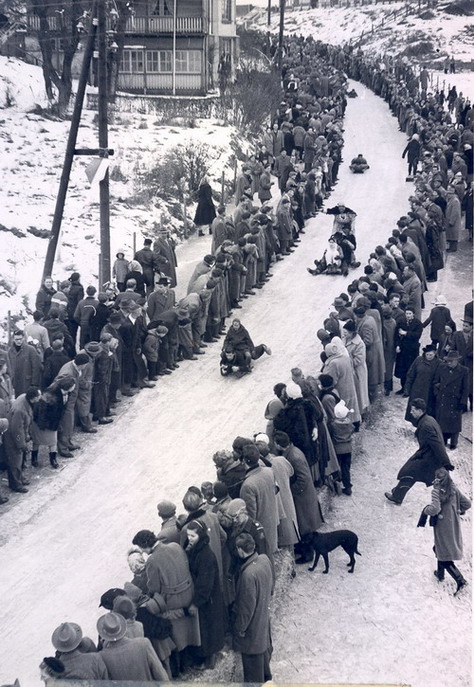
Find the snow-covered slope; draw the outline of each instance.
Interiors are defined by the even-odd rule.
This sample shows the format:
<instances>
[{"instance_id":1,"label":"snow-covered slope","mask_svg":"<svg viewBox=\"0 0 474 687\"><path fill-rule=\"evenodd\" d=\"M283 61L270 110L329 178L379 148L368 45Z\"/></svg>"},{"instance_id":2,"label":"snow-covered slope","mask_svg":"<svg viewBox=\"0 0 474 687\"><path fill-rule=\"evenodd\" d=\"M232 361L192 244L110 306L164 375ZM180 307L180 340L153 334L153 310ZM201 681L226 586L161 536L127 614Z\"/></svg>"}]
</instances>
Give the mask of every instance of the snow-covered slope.
<instances>
[{"instance_id":1,"label":"snow-covered slope","mask_svg":"<svg viewBox=\"0 0 474 687\"><path fill-rule=\"evenodd\" d=\"M34 108L46 105L41 69L24 63L19 60L0 56L0 185L1 189L0 224L0 342L5 336L5 318L9 310L14 318L23 317L34 308L34 299L40 283L48 235L51 225L69 128L69 121L53 121ZM111 248L113 257L118 247L124 247L131 258L134 231L140 248L143 234L149 234L163 212L164 221L177 228L179 222L170 216L165 205L158 201L151 208L137 202L136 169L145 170L161 159L170 148L189 141L204 144L209 152L209 173L213 187L218 191L222 172L226 171L228 181L234 172L227 167L232 152L230 141L236 130L209 120L197 120L194 128L156 125L156 117L119 113L110 127L109 144L115 151L111 164ZM84 284L97 283L99 246L99 213L97 184L92 190L84 171L92 158L77 157L74 162L64 216L60 251L52 277L56 280L67 278L72 271L80 271ZM97 129L94 122L96 113L85 110L78 136L78 147L97 147Z\"/></svg>"},{"instance_id":2,"label":"snow-covered slope","mask_svg":"<svg viewBox=\"0 0 474 687\"><path fill-rule=\"evenodd\" d=\"M312 35L315 39L332 44L338 44L352 40L357 42L363 31L365 35L362 46L364 50L373 53L405 54L415 59L427 60L432 68L441 63L445 55L453 56L459 62L465 63L467 67L472 67L474 56L474 31L472 15L474 11L474 3L461 1L456 3L440 3L436 7L428 9L425 4L419 11L415 3L410 4L410 12L407 16L402 10L407 6L405 2L390 2L347 7L321 7L314 9L287 8L285 22L285 33L290 34L294 33L306 36ZM466 7L472 16L451 14L448 6L455 5ZM263 7L255 26L266 30L266 13ZM279 20L279 14L275 11L272 15L272 30L276 30ZM401 14L394 19L392 14L397 11Z\"/></svg>"}]
</instances>

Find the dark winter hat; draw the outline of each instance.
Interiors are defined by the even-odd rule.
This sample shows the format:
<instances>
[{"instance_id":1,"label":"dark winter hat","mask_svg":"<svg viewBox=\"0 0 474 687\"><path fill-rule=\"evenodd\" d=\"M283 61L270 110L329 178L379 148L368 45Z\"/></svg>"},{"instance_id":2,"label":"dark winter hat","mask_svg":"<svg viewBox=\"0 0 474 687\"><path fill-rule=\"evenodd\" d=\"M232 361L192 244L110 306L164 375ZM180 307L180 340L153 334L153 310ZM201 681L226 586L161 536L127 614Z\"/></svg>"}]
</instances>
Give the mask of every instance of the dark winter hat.
<instances>
[{"instance_id":1,"label":"dark winter hat","mask_svg":"<svg viewBox=\"0 0 474 687\"><path fill-rule=\"evenodd\" d=\"M148 238L147 238L145 239L144 240L144 245L150 245L152 244L152 240Z\"/></svg>"},{"instance_id":2,"label":"dark winter hat","mask_svg":"<svg viewBox=\"0 0 474 687\"><path fill-rule=\"evenodd\" d=\"M71 282L76 282L80 281L80 273L75 272L70 275L69 280Z\"/></svg>"},{"instance_id":3,"label":"dark winter hat","mask_svg":"<svg viewBox=\"0 0 474 687\"><path fill-rule=\"evenodd\" d=\"M318 339L323 343L323 342L327 342L330 338L330 334L326 330L321 328L322 329L318 329L317 334Z\"/></svg>"},{"instance_id":4,"label":"dark winter hat","mask_svg":"<svg viewBox=\"0 0 474 687\"><path fill-rule=\"evenodd\" d=\"M65 670L65 666L61 660L55 657L45 657L40 665L40 669L45 669L50 676L54 678L56 677L60 677Z\"/></svg>"},{"instance_id":5,"label":"dark winter hat","mask_svg":"<svg viewBox=\"0 0 474 687\"><path fill-rule=\"evenodd\" d=\"M216 287L217 286L217 282L215 279L211 278L207 281L206 286L207 289L212 289Z\"/></svg>"},{"instance_id":6,"label":"dark winter hat","mask_svg":"<svg viewBox=\"0 0 474 687\"><path fill-rule=\"evenodd\" d=\"M100 602L99 606L108 609L106 610L111 610L113 607L113 603L115 598L122 595L126 595L126 593L123 589L119 588L111 588L104 593L100 598Z\"/></svg>"},{"instance_id":7,"label":"dark winter hat","mask_svg":"<svg viewBox=\"0 0 474 687\"><path fill-rule=\"evenodd\" d=\"M428 344L422 348L422 350L424 353L429 352L436 352L437 348L437 346L432 344Z\"/></svg>"},{"instance_id":8,"label":"dark winter hat","mask_svg":"<svg viewBox=\"0 0 474 687\"><path fill-rule=\"evenodd\" d=\"M215 257L213 255L207 254L203 259L203 260L208 266L213 265L215 261Z\"/></svg>"},{"instance_id":9,"label":"dark winter hat","mask_svg":"<svg viewBox=\"0 0 474 687\"><path fill-rule=\"evenodd\" d=\"M226 484L222 482L218 481L216 482L215 482L213 486L213 490L214 496L218 499L222 499L228 496L228 488Z\"/></svg>"},{"instance_id":10,"label":"dark winter hat","mask_svg":"<svg viewBox=\"0 0 474 687\"><path fill-rule=\"evenodd\" d=\"M345 302L342 298L338 297L336 297L332 305L334 307L343 307L345 306Z\"/></svg>"},{"instance_id":11,"label":"dark winter hat","mask_svg":"<svg viewBox=\"0 0 474 687\"><path fill-rule=\"evenodd\" d=\"M61 652L70 652L77 648L81 640L83 635L81 627L78 624L69 622L65 622L58 626L53 632L51 640L54 647Z\"/></svg>"},{"instance_id":12,"label":"dark winter hat","mask_svg":"<svg viewBox=\"0 0 474 687\"><path fill-rule=\"evenodd\" d=\"M173 517L176 513L176 505L170 501L166 500L162 500L164 501L159 502L157 506L158 514L161 518L168 518Z\"/></svg>"},{"instance_id":13,"label":"dark winter hat","mask_svg":"<svg viewBox=\"0 0 474 687\"><path fill-rule=\"evenodd\" d=\"M93 286L88 286L86 289L86 294L89 296L94 296L97 291L97 289Z\"/></svg>"},{"instance_id":14,"label":"dark winter hat","mask_svg":"<svg viewBox=\"0 0 474 687\"><path fill-rule=\"evenodd\" d=\"M452 351L449 351L445 358L445 361L451 361L458 360L462 357L461 356L458 351L454 350L450 350Z\"/></svg>"},{"instance_id":15,"label":"dark winter hat","mask_svg":"<svg viewBox=\"0 0 474 687\"><path fill-rule=\"evenodd\" d=\"M57 383L60 389L64 390L72 388L75 384L76 381L72 375L68 375L59 379Z\"/></svg>"},{"instance_id":16,"label":"dark winter hat","mask_svg":"<svg viewBox=\"0 0 474 687\"><path fill-rule=\"evenodd\" d=\"M147 328L148 332L149 331L156 329L158 327L158 323L157 321L153 321L149 323L146 328Z\"/></svg>"},{"instance_id":17,"label":"dark winter hat","mask_svg":"<svg viewBox=\"0 0 474 687\"><path fill-rule=\"evenodd\" d=\"M78 366L87 364L91 361L90 360L89 356L85 353L78 353L74 359L74 363Z\"/></svg>"},{"instance_id":18,"label":"dark winter hat","mask_svg":"<svg viewBox=\"0 0 474 687\"><path fill-rule=\"evenodd\" d=\"M327 374L321 374L318 379L323 389L327 389L332 388L334 384L334 380L332 376Z\"/></svg>"},{"instance_id":19,"label":"dark winter hat","mask_svg":"<svg viewBox=\"0 0 474 687\"><path fill-rule=\"evenodd\" d=\"M350 319L348 320L347 320L343 327L343 329L349 332L355 332L356 330L356 326L354 321Z\"/></svg>"},{"instance_id":20,"label":"dark winter hat","mask_svg":"<svg viewBox=\"0 0 474 687\"><path fill-rule=\"evenodd\" d=\"M109 316L109 322L112 324L116 324L121 322L122 320L120 313L116 312L112 312Z\"/></svg>"},{"instance_id":21,"label":"dark winter hat","mask_svg":"<svg viewBox=\"0 0 474 687\"><path fill-rule=\"evenodd\" d=\"M166 276L162 277L159 279L157 284L166 286L171 284L172 282L171 278Z\"/></svg>"},{"instance_id":22,"label":"dark winter hat","mask_svg":"<svg viewBox=\"0 0 474 687\"><path fill-rule=\"evenodd\" d=\"M113 642L117 641L125 636L127 629L127 624L125 618L120 614L113 612L109 612L98 619L97 624L97 629L100 636L106 641Z\"/></svg>"}]
</instances>

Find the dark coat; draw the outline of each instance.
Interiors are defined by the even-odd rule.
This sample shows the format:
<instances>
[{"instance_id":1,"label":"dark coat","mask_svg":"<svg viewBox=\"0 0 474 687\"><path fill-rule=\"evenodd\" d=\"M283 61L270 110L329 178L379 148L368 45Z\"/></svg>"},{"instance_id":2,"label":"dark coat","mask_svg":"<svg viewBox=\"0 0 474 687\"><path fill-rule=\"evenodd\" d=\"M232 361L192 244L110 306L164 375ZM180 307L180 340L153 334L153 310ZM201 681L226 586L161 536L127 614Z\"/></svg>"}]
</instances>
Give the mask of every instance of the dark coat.
<instances>
[{"instance_id":1,"label":"dark coat","mask_svg":"<svg viewBox=\"0 0 474 687\"><path fill-rule=\"evenodd\" d=\"M419 398L424 400L427 405L427 415L435 416L435 401L433 385L433 380L441 361L436 357L429 362L423 354L415 359L408 371L404 391L409 397L405 418L409 422L411 419L410 408L413 400Z\"/></svg>"},{"instance_id":2,"label":"dark coat","mask_svg":"<svg viewBox=\"0 0 474 687\"><path fill-rule=\"evenodd\" d=\"M199 187L197 194L198 196L198 204L194 219L194 223L199 226L211 224L216 215L215 209L212 198L212 189L208 183L202 183Z\"/></svg>"},{"instance_id":3,"label":"dark coat","mask_svg":"<svg viewBox=\"0 0 474 687\"><path fill-rule=\"evenodd\" d=\"M189 566L194 585L194 592L192 602L199 610L199 622L201 638L201 645L199 649L199 654L204 657L210 656L223 648L225 635L223 598L219 580L219 573L216 558L209 545L209 540L206 536L197 542L195 546L187 551Z\"/></svg>"},{"instance_id":4,"label":"dark coat","mask_svg":"<svg viewBox=\"0 0 474 687\"><path fill-rule=\"evenodd\" d=\"M67 311L68 319L73 320L75 311L79 302L84 299L84 290L82 285L78 282L71 282L71 285L68 291L67 296L68 305L67 306Z\"/></svg>"},{"instance_id":5,"label":"dark coat","mask_svg":"<svg viewBox=\"0 0 474 687\"><path fill-rule=\"evenodd\" d=\"M276 415L273 422L275 430L279 430L287 433L292 443L303 452L309 465L314 465L318 459L318 453L317 442L313 440L312 435L314 429L323 418L322 411L313 403L307 399L302 398L298 399L289 399L286 406Z\"/></svg>"},{"instance_id":6,"label":"dark coat","mask_svg":"<svg viewBox=\"0 0 474 687\"><path fill-rule=\"evenodd\" d=\"M445 306L436 306L431 309L430 314L427 319L423 323L423 328L431 324L430 335L432 340L440 341L444 333L444 327L452 318L449 308Z\"/></svg>"},{"instance_id":7,"label":"dark coat","mask_svg":"<svg viewBox=\"0 0 474 687\"><path fill-rule=\"evenodd\" d=\"M403 159L407 154L407 159L408 163L413 162L420 158L421 148L420 142L413 139L409 141L402 154Z\"/></svg>"},{"instance_id":8,"label":"dark coat","mask_svg":"<svg viewBox=\"0 0 474 687\"><path fill-rule=\"evenodd\" d=\"M104 326L107 324L111 310L103 303L99 302L94 315L90 319L89 323L90 327L90 331L91 341L99 341L101 332Z\"/></svg>"},{"instance_id":9,"label":"dark coat","mask_svg":"<svg viewBox=\"0 0 474 687\"><path fill-rule=\"evenodd\" d=\"M41 312L44 317L47 316L51 307L51 300L56 291L55 289L48 289L43 284L37 294L36 299L35 306L37 311Z\"/></svg>"},{"instance_id":10,"label":"dark coat","mask_svg":"<svg viewBox=\"0 0 474 687\"><path fill-rule=\"evenodd\" d=\"M44 389L50 386L64 364L66 364L70 359L68 355L64 351L54 351L45 359L44 363L41 386Z\"/></svg>"},{"instance_id":11,"label":"dark coat","mask_svg":"<svg viewBox=\"0 0 474 687\"><path fill-rule=\"evenodd\" d=\"M33 412L34 421L40 430L49 430L56 431L58 430L65 406L63 395L60 388L48 389L43 393L42 398L34 405Z\"/></svg>"},{"instance_id":12,"label":"dark coat","mask_svg":"<svg viewBox=\"0 0 474 687\"><path fill-rule=\"evenodd\" d=\"M148 681L152 680L168 682L169 678L149 639L145 638L130 639L125 637L115 642L111 642L101 653L102 659L106 666L111 680Z\"/></svg>"},{"instance_id":13,"label":"dark coat","mask_svg":"<svg viewBox=\"0 0 474 687\"><path fill-rule=\"evenodd\" d=\"M248 351L252 352L254 349L254 345L250 336L246 328L242 325L236 330L232 325L228 331L225 338L223 348L224 348L228 345L232 345L235 351Z\"/></svg>"},{"instance_id":14,"label":"dark coat","mask_svg":"<svg viewBox=\"0 0 474 687\"><path fill-rule=\"evenodd\" d=\"M400 352L396 354L395 376L401 379L405 377L411 365L419 353L419 343L423 330L422 322L415 318L409 322L406 321L398 323L395 338L396 346L400 347ZM406 335L402 336L400 330L407 331Z\"/></svg>"},{"instance_id":15,"label":"dark coat","mask_svg":"<svg viewBox=\"0 0 474 687\"><path fill-rule=\"evenodd\" d=\"M436 408L435 417L441 428L442 432L447 433L457 433L461 431L462 427L462 411L466 407L469 388L468 371L466 367L459 365L454 369L450 369L446 363L441 363L433 380L436 403Z\"/></svg>"},{"instance_id":16,"label":"dark coat","mask_svg":"<svg viewBox=\"0 0 474 687\"><path fill-rule=\"evenodd\" d=\"M234 650L246 654L262 654L271 647L269 606L273 583L273 575L270 561L266 555L255 553L245 560L241 568L237 586L233 620Z\"/></svg>"},{"instance_id":17,"label":"dark coat","mask_svg":"<svg viewBox=\"0 0 474 687\"><path fill-rule=\"evenodd\" d=\"M18 351L13 344L8 351L8 367L16 397L26 392L30 386L39 386L41 381L42 365L40 356L34 347L28 343L24 342Z\"/></svg>"},{"instance_id":18,"label":"dark coat","mask_svg":"<svg viewBox=\"0 0 474 687\"><path fill-rule=\"evenodd\" d=\"M432 484L434 479L436 470L441 467L448 466L452 466L446 451L442 434L440 427L434 418L425 414L418 421L415 436L419 444L419 448L414 455L410 457L400 470L397 476L399 480L404 477L410 477L416 482L424 482L428 487Z\"/></svg>"},{"instance_id":19,"label":"dark coat","mask_svg":"<svg viewBox=\"0 0 474 687\"><path fill-rule=\"evenodd\" d=\"M319 529L324 522L321 511L316 491L308 464L302 451L292 444L284 450L283 455L293 467L294 474L290 479L290 486L294 501L300 535L311 533Z\"/></svg>"}]
</instances>

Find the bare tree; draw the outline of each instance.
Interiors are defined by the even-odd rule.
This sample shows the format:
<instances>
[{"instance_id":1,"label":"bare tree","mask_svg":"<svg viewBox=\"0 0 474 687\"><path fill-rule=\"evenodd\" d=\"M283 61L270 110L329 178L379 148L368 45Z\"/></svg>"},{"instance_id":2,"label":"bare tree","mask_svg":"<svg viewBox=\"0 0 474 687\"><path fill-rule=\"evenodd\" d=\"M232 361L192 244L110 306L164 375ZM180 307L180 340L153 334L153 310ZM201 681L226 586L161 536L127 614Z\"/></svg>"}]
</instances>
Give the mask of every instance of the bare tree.
<instances>
[{"instance_id":1,"label":"bare tree","mask_svg":"<svg viewBox=\"0 0 474 687\"><path fill-rule=\"evenodd\" d=\"M42 66L46 92L49 99L54 102L54 94L53 85L57 90L58 97L53 107L60 116L65 116L72 93L72 63L79 46L81 36L88 25L91 8L91 0L30 0L33 15L38 17L39 23L37 35L42 55ZM60 39L62 49L62 62L56 67L53 60L54 48L52 39Z\"/></svg>"}]
</instances>

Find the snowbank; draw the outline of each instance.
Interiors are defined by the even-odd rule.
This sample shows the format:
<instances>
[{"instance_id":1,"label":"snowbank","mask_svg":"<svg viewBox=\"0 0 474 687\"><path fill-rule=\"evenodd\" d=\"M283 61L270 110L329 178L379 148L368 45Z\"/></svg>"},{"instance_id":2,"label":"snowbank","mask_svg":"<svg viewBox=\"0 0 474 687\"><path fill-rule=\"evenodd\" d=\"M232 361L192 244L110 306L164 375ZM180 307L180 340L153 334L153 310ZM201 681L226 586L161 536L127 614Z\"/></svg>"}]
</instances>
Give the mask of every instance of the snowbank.
<instances>
[{"instance_id":1,"label":"snowbank","mask_svg":"<svg viewBox=\"0 0 474 687\"><path fill-rule=\"evenodd\" d=\"M24 112L32 109L37 105L46 106L48 102L45 91L43 77L41 68L36 66L27 64L18 59L4 56L0 56L0 109L7 108L11 108L17 111Z\"/></svg>"}]
</instances>

